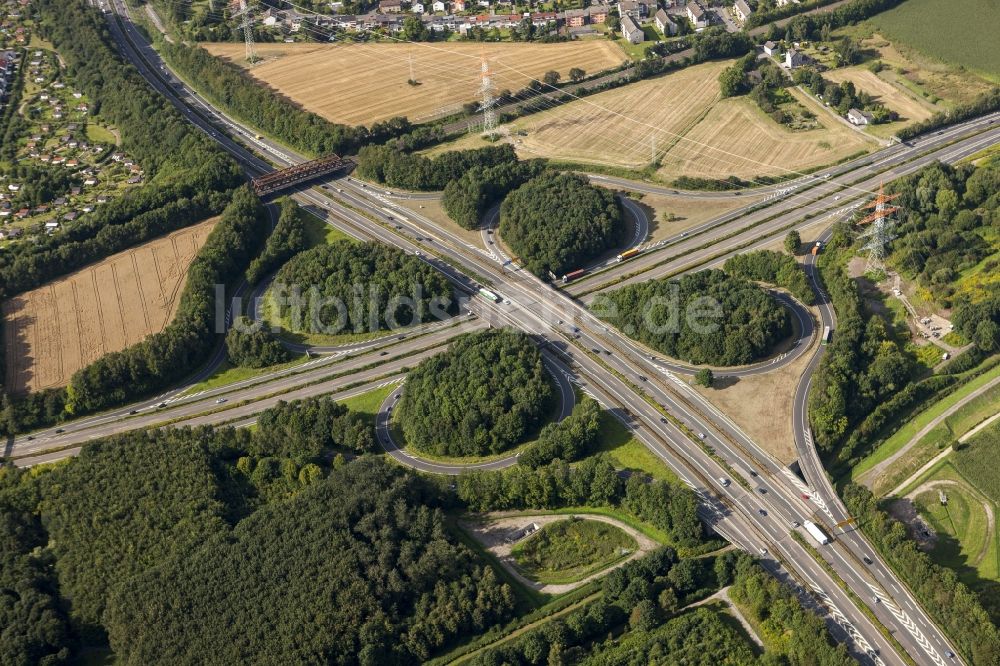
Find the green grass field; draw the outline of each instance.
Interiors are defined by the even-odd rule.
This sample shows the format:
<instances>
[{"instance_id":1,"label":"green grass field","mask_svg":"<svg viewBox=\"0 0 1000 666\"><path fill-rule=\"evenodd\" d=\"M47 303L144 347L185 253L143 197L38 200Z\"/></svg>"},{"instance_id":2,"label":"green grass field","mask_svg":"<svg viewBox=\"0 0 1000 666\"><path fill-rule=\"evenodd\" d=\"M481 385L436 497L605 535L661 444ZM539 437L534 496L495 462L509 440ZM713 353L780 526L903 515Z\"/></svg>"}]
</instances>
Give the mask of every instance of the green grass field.
<instances>
[{"instance_id":1,"label":"green grass field","mask_svg":"<svg viewBox=\"0 0 1000 666\"><path fill-rule=\"evenodd\" d=\"M373 424L379 408L388 395L399 388L399 384L377 388L339 402L350 410L364 415L370 417Z\"/></svg>"},{"instance_id":2,"label":"green grass field","mask_svg":"<svg viewBox=\"0 0 1000 666\"><path fill-rule=\"evenodd\" d=\"M852 479L856 479L875 465L889 457L903 446L925 426L950 407L970 393L1000 375L1000 364L974 379L922 412L898 430L877 449L874 453L863 460L852 470Z\"/></svg>"},{"instance_id":3,"label":"green grass field","mask_svg":"<svg viewBox=\"0 0 1000 666\"><path fill-rule=\"evenodd\" d=\"M621 422L605 411L601 418L601 428L599 437L600 445L599 451L609 452L616 465L624 469L643 472L657 479L676 483L680 482L677 476L643 444L634 438Z\"/></svg>"},{"instance_id":4,"label":"green grass field","mask_svg":"<svg viewBox=\"0 0 1000 666\"><path fill-rule=\"evenodd\" d=\"M306 238L310 248L320 245L332 243L339 240L343 240L354 241L354 239L303 209L300 209L303 218Z\"/></svg>"},{"instance_id":5,"label":"green grass field","mask_svg":"<svg viewBox=\"0 0 1000 666\"><path fill-rule=\"evenodd\" d=\"M954 455L954 463L957 469L986 496L994 502L1000 503L1000 467L997 463L997 457L1000 452L1000 421L994 421L991 425L985 428L969 439Z\"/></svg>"},{"instance_id":6,"label":"green grass field","mask_svg":"<svg viewBox=\"0 0 1000 666\"><path fill-rule=\"evenodd\" d=\"M89 141L112 145L116 144L116 139L113 133L106 128L94 122L88 122L86 128L86 135Z\"/></svg>"},{"instance_id":7,"label":"green grass field","mask_svg":"<svg viewBox=\"0 0 1000 666\"><path fill-rule=\"evenodd\" d=\"M546 525L537 533L513 548L512 554L519 570L527 577L540 583L551 584L572 583L598 572L627 557L637 549L638 545L632 537L616 526L604 522L582 519L567 519Z\"/></svg>"},{"instance_id":8,"label":"green grass field","mask_svg":"<svg viewBox=\"0 0 1000 666\"><path fill-rule=\"evenodd\" d=\"M877 15L872 20L887 37L898 40L922 52L951 64L960 65L980 72L1000 82L1000 48L996 47L1000 28L1000 17L995 0L954 0L950 2L939 2L935 0L908 0L893 9Z\"/></svg>"},{"instance_id":9,"label":"green grass field","mask_svg":"<svg viewBox=\"0 0 1000 666\"><path fill-rule=\"evenodd\" d=\"M257 369L234 366L227 360L223 361L213 374L201 382L192 386L184 394L190 394L217 388L263 375L269 373L299 365L306 361L307 357L303 354L286 363Z\"/></svg>"}]
</instances>

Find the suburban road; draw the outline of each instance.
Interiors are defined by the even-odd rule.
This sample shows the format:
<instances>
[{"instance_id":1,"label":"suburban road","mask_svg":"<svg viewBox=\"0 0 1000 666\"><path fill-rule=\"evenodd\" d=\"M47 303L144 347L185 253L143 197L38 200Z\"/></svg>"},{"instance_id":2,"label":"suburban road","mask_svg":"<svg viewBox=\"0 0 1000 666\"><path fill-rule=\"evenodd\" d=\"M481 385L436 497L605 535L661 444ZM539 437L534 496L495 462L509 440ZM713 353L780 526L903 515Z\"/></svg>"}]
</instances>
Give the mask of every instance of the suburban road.
<instances>
[{"instance_id":1,"label":"suburban road","mask_svg":"<svg viewBox=\"0 0 1000 666\"><path fill-rule=\"evenodd\" d=\"M854 655L867 663L906 663L880 630L841 587L840 578L918 664L959 663L944 657L948 642L879 558L867 567L860 560L872 552L860 533L837 534L833 544L814 548L822 562L791 535L805 519L833 525L837 496L807 474L811 487L757 446L733 422L688 387L682 378L612 328L606 328L578 301L521 270L508 269L481 248L450 238L448 230L437 227L428 236L424 221L400 218L373 187L341 179L329 181L320 189L303 186L292 195L307 208L356 238L386 243L418 256L448 277L460 291L473 294L481 283L502 295L500 303L476 297L467 303L479 322L516 327L535 336L545 351L563 362L579 389L594 396L700 496L703 519L713 530L743 548L758 554L764 565L798 587L804 601L822 613L837 638L846 641ZM255 133L225 115L185 87L166 79L165 67L128 19L128 9L120 2L114 2L115 15L109 16L111 32L124 54L156 88L254 175L272 169L268 162L245 150L247 145L279 167L303 160L286 148L254 139ZM393 379L424 350L384 362L383 381ZM829 191L815 203L820 210L837 210L837 195ZM975 137L954 135L955 147L982 145L985 135ZM228 398L236 403L250 398L237 388ZM987 124L966 123L965 131L989 130ZM348 376L376 381L368 369ZM733 240L719 239L719 250L733 250Z\"/></svg>"}]
</instances>

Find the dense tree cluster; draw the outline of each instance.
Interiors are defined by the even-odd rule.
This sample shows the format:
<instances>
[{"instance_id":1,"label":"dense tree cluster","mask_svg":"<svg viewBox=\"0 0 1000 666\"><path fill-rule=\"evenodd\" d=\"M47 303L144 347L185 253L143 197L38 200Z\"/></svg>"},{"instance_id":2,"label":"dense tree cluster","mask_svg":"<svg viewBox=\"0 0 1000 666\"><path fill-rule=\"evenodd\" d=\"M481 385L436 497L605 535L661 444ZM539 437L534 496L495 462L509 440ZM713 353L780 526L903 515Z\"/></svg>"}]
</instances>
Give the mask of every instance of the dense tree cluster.
<instances>
[{"instance_id":1,"label":"dense tree cluster","mask_svg":"<svg viewBox=\"0 0 1000 666\"><path fill-rule=\"evenodd\" d=\"M445 277L425 262L398 249L378 243L356 243L344 240L316 247L293 256L276 274L275 283L279 315L289 319L293 329L314 332L371 332L445 318L454 308L451 297L452 289Z\"/></svg>"},{"instance_id":2,"label":"dense tree cluster","mask_svg":"<svg viewBox=\"0 0 1000 666\"><path fill-rule=\"evenodd\" d=\"M530 270L537 275L545 277L550 273L560 276L581 267L606 251L621 245L624 239L625 226L620 206L612 192L592 185L582 176L552 172L544 172L508 194L501 207L500 231L504 240Z\"/></svg>"},{"instance_id":3,"label":"dense tree cluster","mask_svg":"<svg viewBox=\"0 0 1000 666\"><path fill-rule=\"evenodd\" d=\"M328 397L312 397L288 402L281 401L274 407L263 412L258 418L256 432L246 451L258 457L268 457L289 458L302 463L319 461L325 452L339 448L359 453L373 452L377 448L370 420L363 415L349 410Z\"/></svg>"},{"instance_id":4,"label":"dense tree cluster","mask_svg":"<svg viewBox=\"0 0 1000 666\"><path fill-rule=\"evenodd\" d=\"M287 361L289 357L288 352L274 336L268 327L257 324L246 317L239 317L234 322L232 327L227 333L225 341L228 359L235 366L250 368L262 368Z\"/></svg>"},{"instance_id":5,"label":"dense tree cluster","mask_svg":"<svg viewBox=\"0 0 1000 666\"><path fill-rule=\"evenodd\" d=\"M639 341L671 357L693 363L725 366L746 364L765 356L774 345L792 333L789 313L763 289L742 278L732 276L717 270L705 270L672 280L653 280L623 287L599 298L592 306L595 313Z\"/></svg>"},{"instance_id":6,"label":"dense tree cluster","mask_svg":"<svg viewBox=\"0 0 1000 666\"><path fill-rule=\"evenodd\" d=\"M305 152L317 155L332 153L344 155L353 153L368 143L380 143L409 132L413 126L404 118L395 118L372 125L371 129L333 124L314 113L304 110L292 101L257 83L242 68L211 55L203 48L179 40L175 42L165 41L158 43L159 51L175 70L213 102L288 145Z\"/></svg>"},{"instance_id":7,"label":"dense tree cluster","mask_svg":"<svg viewBox=\"0 0 1000 666\"><path fill-rule=\"evenodd\" d=\"M391 145L368 145L359 151L356 175L361 178L397 187L413 190L443 190L449 182L459 179L471 169L495 167L502 164L513 164L517 162L517 157L512 145L503 144L475 149L444 152L431 159L422 155L405 152Z\"/></svg>"},{"instance_id":8,"label":"dense tree cluster","mask_svg":"<svg viewBox=\"0 0 1000 666\"><path fill-rule=\"evenodd\" d=\"M723 268L725 272L736 277L773 284L788 290L795 298L808 305L813 304L815 296L802 267L793 257L769 250L760 250L732 256L726 260ZM795 243L796 247L801 243Z\"/></svg>"},{"instance_id":9,"label":"dense tree cluster","mask_svg":"<svg viewBox=\"0 0 1000 666\"><path fill-rule=\"evenodd\" d=\"M13 209L32 208L48 203L57 197L63 195L68 195L71 187L82 183L82 179L78 176L64 168L48 166L26 162L21 162L1 171L6 181L21 184L20 190L12 195L9 201Z\"/></svg>"},{"instance_id":10,"label":"dense tree cluster","mask_svg":"<svg viewBox=\"0 0 1000 666\"><path fill-rule=\"evenodd\" d=\"M302 213L293 199L284 197L281 202L278 223L268 238L260 255L252 260L246 272L246 281L252 285L256 284L268 274L283 265L288 259L307 248L308 243Z\"/></svg>"},{"instance_id":11,"label":"dense tree cluster","mask_svg":"<svg viewBox=\"0 0 1000 666\"><path fill-rule=\"evenodd\" d=\"M792 590L771 576L746 555L741 553L733 559L733 584L730 590L730 597L740 605L750 621L756 626L768 652L784 657L780 663L803 664L825 664L831 666L847 666L857 662L848 654L846 644L834 644L822 618L804 608Z\"/></svg>"},{"instance_id":12,"label":"dense tree cluster","mask_svg":"<svg viewBox=\"0 0 1000 666\"><path fill-rule=\"evenodd\" d=\"M542 466L556 459L571 462L590 454L597 445L601 427L602 410L596 400L586 396L574 408L571 414L561 421L548 424L542 428L536 441L530 446L524 449L518 459L519 464L535 467Z\"/></svg>"},{"instance_id":13,"label":"dense tree cluster","mask_svg":"<svg viewBox=\"0 0 1000 666\"><path fill-rule=\"evenodd\" d=\"M880 316L867 317L856 285L840 265L832 265L827 257L836 257L835 253L821 255L820 263L824 284L837 314L837 327L813 381L809 397L809 414L815 440L821 450L829 452L837 448L855 425L881 403L903 389L912 377L913 361L897 344L885 322ZM827 246L828 251L850 245L847 228L839 225Z\"/></svg>"},{"instance_id":14,"label":"dense tree cluster","mask_svg":"<svg viewBox=\"0 0 1000 666\"><path fill-rule=\"evenodd\" d=\"M532 160L523 162L507 162L491 167L473 167L456 180L449 181L443 192L442 203L446 211L453 220L466 229L475 229L479 227L485 214L489 208L502 199L512 190L540 174L544 167L543 160Z\"/></svg>"},{"instance_id":15,"label":"dense tree cluster","mask_svg":"<svg viewBox=\"0 0 1000 666\"><path fill-rule=\"evenodd\" d=\"M873 124L880 124L894 121L898 119L898 114L877 101L875 97L866 92L857 90L852 81L844 81L839 84L825 79L814 68L802 68L795 71L793 76L796 83L807 87L814 95L821 96L824 102L837 110L839 114L846 115L850 109L858 109L871 113Z\"/></svg>"},{"instance_id":16,"label":"dense tree cluster","mask_svg":"<svg viewBox=\"0 0 1000 666\"><path fill-rule=\"evenodd\" d=\"M961 273L973 267L992 252L991 246L982 236L983 231L1000 225L1000 166L986 166L978 168L968 165L955 167L936 163L891 184L890 191L901 195L896 201L902 208L897 235L891 246L891 262L906 275L913 278L947 308L952 306L956 290L956 283Z\"/></svg>"},{"instance_id":17,"label":"dense tree cluster","mask_svg":"<svg viewBox=\"0 0 1000 666\"><path fill-rule=\"evenodd\" d=\"M704 534L697 512L697 497L685 487L651 479L639 474L630 475L628 482L623 481L606 455L589 456L573 466L559 460L534 469L518 465L499 472L476 471L461 475L458 480L458 496L474 511L521 509L549 509L570 506L620 506L665 532L677 547L693 547L702 541Z\"/></svg>"},{"instance_id":18,"label":"dense tree cluster","mask_svg":"<svg viewBox=\"0 0 1000 666\"><path fill-rule=\"evenodd\" d=\"M109 353L73 374L68 389L67 410L77 414L90 412L150 394L185 375L206 359L216 341L216 285L225 285L242 272L263 243L269 227L266 214L255 195L246 186L234 192L231 202L189 268L187 278L174 319L163 331L119 352Z\"/></svg>"},{"instance_id":19,"label":"dense tree cluster","mask_svg":"<svg viewBox=\"0 0 1000 666\"><path fill-rule=\"evenodd\" d=\"M789 42L819 39L825 28L827 33L834 29L857 23L892 8L903 0L853 0L830 11L798 15L786 24L783 38ZM747 22L747 27L755 27L802 11L801 7L788 5L784 9L779 8L763 12L756 12ZM783 35L779 34L768 34L768 39L781 39ZM827 3L823 0L822 5Z\"/></svg>"},{"instance_id":20,"label":"dense tree cluster","mask_svg":"<svg viewBox=\"0 0 1000 666\"><path fill-rule=\"evenodd\" d=\"M126 661L148 663L153 661L235 663L252 655L254 660L272 663L305 662L383 664L420 662L458 636L480 632L509 616L515 604L511 588L498 582L492 569L476 564L471 552L446 536L443 513L430 507L434 500L416 477L380 460L371 458L354 462L286 502L265 506L224 534L215 535L188 556L128 580L117 589L106 617L108 633L118 656Z\"/></svg>"},{"instance_id":21,"label":"dense tree cluster","mask_svg":"<svg viewBox=\"0 0 1000 666\"><path fill-rule=\"evenodd\" d=\"M934 563L928 554L922 551L912 539L908 538L905 526L880 509L877 501L867 488L849 483L842 493L849 513L857 518L857 523L912 591L921 604L935 619L950 638L954 640L959 652L973 664L980 665L1000 663L1000 634L974 592L970 591L959 579L954 571Z\"/></svg>"},{"instance_id":22,"label":"dense tree cluster","mask_svg":"<svg viewBox=\"0 0 1000 666\"><path fill-rule=\"evenodd\" d=\"M39 520L27 501L26 474L13 468L0 468L0 563L0 591L4 595L0 607L0 660L5 664L50 664L69 663L71 638L67 618L60 602L58 583L54 574L52 553L45 549L47 538Z\"/></svg>"},{"instance_id":23,"label":"dense tree cluster","mask_svg":"<svg viewBox=\"0 0 1000 666\"><path fill-rule=\"evenodd\" d=\"M460 456L479 456L500 452L522 441L536 430L553 407L555 392L543 364L540 352L527 335L510 329L490 329L458 337L447 351L424 360L408 374L406 389L397 410L397 417L407 443L417 449L437 455Z\"/></svg>"}]
</instances>

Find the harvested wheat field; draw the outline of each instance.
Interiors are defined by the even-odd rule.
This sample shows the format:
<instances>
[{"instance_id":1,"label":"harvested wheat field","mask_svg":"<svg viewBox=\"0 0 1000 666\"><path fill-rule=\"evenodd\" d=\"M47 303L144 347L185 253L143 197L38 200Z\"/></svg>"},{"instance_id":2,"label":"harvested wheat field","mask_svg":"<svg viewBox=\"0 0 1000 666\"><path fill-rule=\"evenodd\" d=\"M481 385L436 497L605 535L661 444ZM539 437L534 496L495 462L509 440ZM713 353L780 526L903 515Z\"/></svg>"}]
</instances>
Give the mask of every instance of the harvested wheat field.
<instances>
[{"instance_id":1,"label":"harvested wheat field","mask_svg":"<svg viewBox=\"0 0 1000 666\"><path fill-rule=\"evenodd\" d=\"M251 70L253 76L306 108L334 122L350 124L363 124L403 115L416 122L460 110L462 104L477 99L480 85L480 57L484 52L493 70L496 89L517 91L527 86L532 78L541 78L547 71L556 70L566 79L570 69L576 67L594 73L620 65L627 58L619 46L607 40L583 40L554 44L504 43L451 43L420 45L378 43L337 45L307 44L259 44L256 51L265 59ZM243 65L244 46L236 43L212 43L203 45L213 54ZM411 57L414 77L419 85L409 85Z\"/></svg>"},{"instance_id":2,"label":"harvested wheat field","mask_svg":"<svg viewBox=\"0 0 1000 666\"><path fill-rule=\"evenodd\" d=\"M11 391L20 392L66 385L74 372L106 353L123 349L164 328L175 312L189 265L215 225L216 219L211 219L115 255L65 277L13 298L3 304L5 356L8 384Z\"/></svg>"},{"instance_id":3,"label":"harvested wheat field","mask_svg":"<svg viewBox=\"0 0 1000 666\"><path fill-rule=\"evenodd\" d=\"M509 139L523 158L545 157L559 160L640 169L649 166L654 148L661 167L657 174L666 181L681 175L712 178L734 175L748 179L763 175L778 176L794 171L823 166L878 146L877 140L850 128L796 90L790 90L799 103L817 115L821 128L794 132L771 119L747 98L720 99L717 75L733 61L707 63L599 94L517 120L510 125ZM437 148L434 152L483 143L474 135Z\"/></svg>"}]
</instances>

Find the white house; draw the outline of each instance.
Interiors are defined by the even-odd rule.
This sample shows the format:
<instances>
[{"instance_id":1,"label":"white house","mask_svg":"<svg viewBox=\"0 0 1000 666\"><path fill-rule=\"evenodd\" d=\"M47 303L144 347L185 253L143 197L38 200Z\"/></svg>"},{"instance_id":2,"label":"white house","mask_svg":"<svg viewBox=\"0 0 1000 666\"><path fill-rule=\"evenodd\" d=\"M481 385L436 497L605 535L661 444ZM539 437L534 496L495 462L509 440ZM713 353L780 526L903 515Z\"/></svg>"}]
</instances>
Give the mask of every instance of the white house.
<instances>
[{"instance_id":1,"label":"white house","mask_svg":"<svg viewBox=\"0 0 1000 666\"><path fill-rule=\"evenodd\" d=\"M804 55L793 48L788 50L785 55L785 65L789 70L804 65L806 60Z\"/></svg>"},{"instance_id":2,"label":"white house","mask_svg":"<svg viewBox=\"0 0 1000 666\"><path fill-rule=\"evenodd\" d=\"M871 122L873 118L871 114L852 107L847 114L848 121L857 126L866 126Z\"/></svg>"},{"instance_id":3,"label":"white house","mask_svg":"<svg viewBox=\"0 0 1000 666\"><path fill-rule=\"evenodd\" d=\"M766 41L763 46L763 50L766 55L771 56L775 55L778 51L778 46L775 42L771 41Z\"/></svg>"},{"instance_id":4,"label":"white house","mask_svg":"<svg viewBox=\"0 0 1000 666\"><path fill-rule=\"evenodd\" d=\"M432 11L437 12L443 12L447 9L445 3L441 0L435 0L432 5Z\"/></svg>"},{"instance_id":5,"label":"white house","mask_svg":"<svg viewBox=\"0 0 1000 666\"><path fill-rule=\"evenodd\" d=\"M671 36L677 34L678 30L678 26L672 19L663 9L659 9L655 15L654 22L661 33L665 36Z\"/></svg>"},{"instance_id":6,"label":"white house","mask_svg":"<svg viewBox=\"0 0 1000 666\"><path fill-rule=\"evenodd\" d=\"M411 5L411 13L423 14L425 12L425 8L423 4L419 2L416 2Z\"/></svg>"},{"instance_id":7,"label":"white house","mask_svg":"<svg viewBox=\"0 0 1000 666\"><path fill-rule=\"evenodd\" d=\"M686 13L693 26L697 29L702 29L706 27L708 23L708 18L703 8L697 3L692 1L687 4L686 9Z\"/></svg>"},{"instance_id":8,"label":"white house","mask_svg":"<svg viewBox=\"0 0 1000 666\"><path fill-rule=\"evenodd\" d=\"M623 37L632 44L638 44L642 42L645 36L643 30L638 26L630 15L626 14L621 17L621 29Z\"/></svg>"},{"instance_id":9,"label":"white house","mask_svg":"<svg viewBox=\"0 0 1000 666\"><path fill-rule=\"evenodd\" d=\"M745 0L735 0L733 7L733 12L735 16L741 23L745 23L747 19L753 12Z\"/></svg>"}]
</instances>

